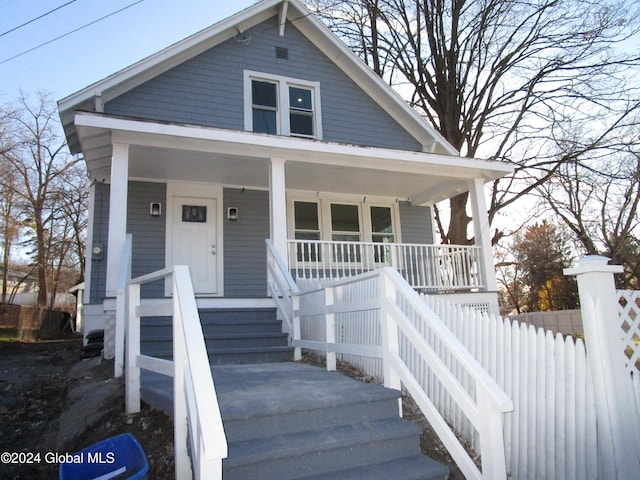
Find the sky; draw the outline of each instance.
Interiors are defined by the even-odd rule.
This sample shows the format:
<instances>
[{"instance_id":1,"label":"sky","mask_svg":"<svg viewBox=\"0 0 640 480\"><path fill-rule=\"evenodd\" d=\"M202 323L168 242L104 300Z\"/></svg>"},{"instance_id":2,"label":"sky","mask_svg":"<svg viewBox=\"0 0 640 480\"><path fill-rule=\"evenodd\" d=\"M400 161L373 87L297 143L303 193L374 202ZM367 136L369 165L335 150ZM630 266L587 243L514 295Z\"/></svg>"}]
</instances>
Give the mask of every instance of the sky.
<instances>
[{"instance_id":1,"label":"sky","mask_svg":"<svg viewBox=\"0 0 640 480\"><path fill-rule=\"evenodd\" d=\"M19 98L20 90L31 96L39 91L49 93L52 99L57 101L88 86L245 8L255 4L257 0L69 0L0 0L0 103L12 102Z\"/></svg>"}]
</instances>

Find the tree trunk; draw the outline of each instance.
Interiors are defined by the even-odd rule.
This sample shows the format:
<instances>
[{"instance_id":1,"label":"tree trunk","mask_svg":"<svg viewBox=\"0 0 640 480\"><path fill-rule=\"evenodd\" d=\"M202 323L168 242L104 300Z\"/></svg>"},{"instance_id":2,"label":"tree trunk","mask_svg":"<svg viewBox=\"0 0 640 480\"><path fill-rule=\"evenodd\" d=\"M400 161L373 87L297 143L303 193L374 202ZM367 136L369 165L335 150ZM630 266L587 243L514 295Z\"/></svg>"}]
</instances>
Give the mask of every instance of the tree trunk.
<instances>
[{"instance_id":1,"label":"tree trunk","mask_svg":"<svg viewBox=\"0 0 640 480\"><path fill-rule=\"evenodd\" d=\"M467 245L471 244L471 240L467 236L467 230L471 217L468 216L466 208L469 194L470 193L466 192L450 198L450 221L448 231L446 236L445 243L459 245Z\"/></svg>"}]
</instances>

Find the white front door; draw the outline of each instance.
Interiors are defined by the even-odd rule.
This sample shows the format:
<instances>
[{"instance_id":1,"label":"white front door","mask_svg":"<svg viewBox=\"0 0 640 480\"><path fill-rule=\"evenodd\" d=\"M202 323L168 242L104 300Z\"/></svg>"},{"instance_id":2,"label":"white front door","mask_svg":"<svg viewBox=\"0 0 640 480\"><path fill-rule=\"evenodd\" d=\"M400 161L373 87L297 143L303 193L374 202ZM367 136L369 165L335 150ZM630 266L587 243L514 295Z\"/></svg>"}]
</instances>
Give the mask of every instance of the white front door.
<instances>
[{"instance_id":1,"label":"white front door","mask_svg":"<svg viewBox=\"0 0 640 480\"><path fill-rule=\"evenodd\" d=\"M172 236L171 240L172 250L171 264L176 265L189 265L194 289L196 294L217 294L217 237L216 233L217 217L217 199L184 197L175 196L173 200L172 209Z\"/></svg>"}]
</instances>

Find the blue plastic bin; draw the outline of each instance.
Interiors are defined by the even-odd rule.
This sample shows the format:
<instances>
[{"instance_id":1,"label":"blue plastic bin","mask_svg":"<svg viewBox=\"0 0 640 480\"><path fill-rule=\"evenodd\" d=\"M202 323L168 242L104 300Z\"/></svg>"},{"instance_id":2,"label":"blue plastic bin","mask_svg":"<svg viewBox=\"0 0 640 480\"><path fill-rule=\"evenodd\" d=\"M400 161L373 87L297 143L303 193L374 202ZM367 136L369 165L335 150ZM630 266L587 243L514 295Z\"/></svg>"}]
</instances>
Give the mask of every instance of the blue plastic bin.
<instances>
[{"instance_id":1,"label":"blue plastic bin","mask_svg":"<svg viewBox=\"0 0 640 480\"><path fill-rule=\"evenodd\" d=\"M90 446L79 452L61 456L61 462L59 466L59 480L92 480L96 479L105 480L111 479L118 480L128 479L142 480L146 479L149 468L148 460L139 442L130 434L123 434L102 441Z\"/></svg>"}]
</instances>

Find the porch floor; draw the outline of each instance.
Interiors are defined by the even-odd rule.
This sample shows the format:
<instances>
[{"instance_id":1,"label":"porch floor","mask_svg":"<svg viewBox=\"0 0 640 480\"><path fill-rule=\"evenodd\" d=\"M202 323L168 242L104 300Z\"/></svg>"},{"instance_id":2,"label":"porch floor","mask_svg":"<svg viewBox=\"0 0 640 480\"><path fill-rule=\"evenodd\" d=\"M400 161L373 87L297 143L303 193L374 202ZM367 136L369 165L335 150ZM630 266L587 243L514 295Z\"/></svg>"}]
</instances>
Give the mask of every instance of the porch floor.
<instances>
[{"instance_id":1,"label":"porch floor","mask_svg":"<svg viewBox=\"0 0 640 480\"><path fill-rule=\"evenodd\" d=\"M294 362L214 366L212 371L229 446L229 458L223 462L225 480L237 478L294 479L338 478L345 479L444 479L448 474L448 468L420 454L420 428L398 416L399 392L377 385L364 383L318 367ZM172 414L172 378L143 371L143 400Z\"/></svg>"}]
</instances>

